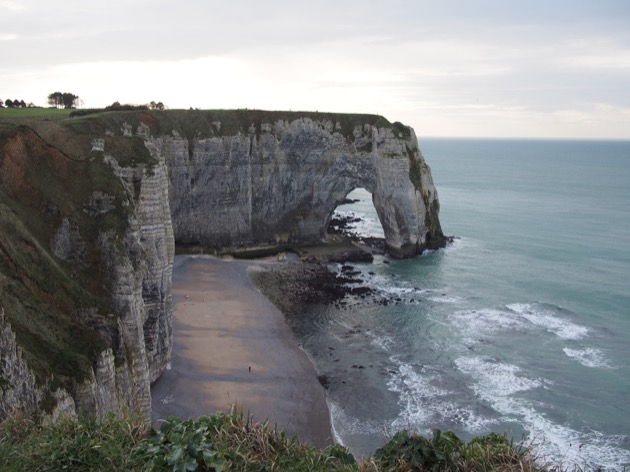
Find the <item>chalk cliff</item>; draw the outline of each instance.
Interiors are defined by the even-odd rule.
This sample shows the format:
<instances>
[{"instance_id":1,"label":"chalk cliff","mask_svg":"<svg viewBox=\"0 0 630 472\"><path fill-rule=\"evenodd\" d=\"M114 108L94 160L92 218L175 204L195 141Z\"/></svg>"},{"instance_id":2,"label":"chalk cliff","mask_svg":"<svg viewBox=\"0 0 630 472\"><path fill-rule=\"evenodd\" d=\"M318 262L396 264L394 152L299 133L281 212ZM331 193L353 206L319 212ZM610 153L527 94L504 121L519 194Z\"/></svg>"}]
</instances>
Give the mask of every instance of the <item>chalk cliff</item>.
<instances>
[{"instance_id":1,"label":"chalk cliff","mask_svg":"<svg viewBox=\"0 0 630 472\"><path fill-rule=\"evenodd\" d=\"M148 416L151 409L150 386L168 364L171 351L171 282L174 242L220 251L241 247L308 244L322 240L334 209L350 191L361 186L369 191L384 229L388 250L396 257L408 257L445 243L438 217L439 204L430 171L421 155L413 129L374 115L357 115L226 110L106 113L56 123L0 124L0 420L8 415L41 413L44 420L53 421L60 415L92 414L102 418L109 412L129 411Z\"/></svg>"},{"instance_id":2,"label":"chalk cliff","mask_svg":"<svg viewBox=\"0 0 630 472\"><path fill-rule=\"evenodd\" d=\"M299 117L290 120L272 116L266 121L253 122L235 134L222 135L219 121L210 127L210 137L187 139L178 135L158 137L152 140L168 164L170 180L170 204L173 214L173 227L177 242L216 248L261 245L314 243L323 239L333 212L351 190L361 187L372 193L374 205L383 227L388 248L394 257L409 257L420 253L428 247L440 247L444 240L437 215L439 204L429 169L418 148L416 136L412 129L398 123L394 125L361 115L350 125L338 121L334 115L317 117Z\"/></svg>"}]
</instances>

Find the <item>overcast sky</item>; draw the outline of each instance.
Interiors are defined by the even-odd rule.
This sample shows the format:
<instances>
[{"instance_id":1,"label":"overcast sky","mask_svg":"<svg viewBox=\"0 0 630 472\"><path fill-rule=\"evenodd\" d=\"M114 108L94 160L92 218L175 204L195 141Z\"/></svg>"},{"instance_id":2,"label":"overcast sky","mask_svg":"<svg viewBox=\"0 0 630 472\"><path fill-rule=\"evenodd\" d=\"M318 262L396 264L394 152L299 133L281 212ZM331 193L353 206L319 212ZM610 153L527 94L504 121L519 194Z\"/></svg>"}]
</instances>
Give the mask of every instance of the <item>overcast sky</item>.
<instances>
[{"instance_id":1,"label":"overcast sky","mask_svg":"<svg viewBox=\"0 0 630 472\"><path fill-rule=\"evenodd\" d=\"M101 107L116 101L139 104L162 100L169 108L248 108L376 113L414 127L418 136L630 138L630 1L626 0L432 0L309 0L230 0L0 0L0 99L19 99L45 106L47 94L56 91L78 94L86 107Z\"/></svg>"}]
</instances>

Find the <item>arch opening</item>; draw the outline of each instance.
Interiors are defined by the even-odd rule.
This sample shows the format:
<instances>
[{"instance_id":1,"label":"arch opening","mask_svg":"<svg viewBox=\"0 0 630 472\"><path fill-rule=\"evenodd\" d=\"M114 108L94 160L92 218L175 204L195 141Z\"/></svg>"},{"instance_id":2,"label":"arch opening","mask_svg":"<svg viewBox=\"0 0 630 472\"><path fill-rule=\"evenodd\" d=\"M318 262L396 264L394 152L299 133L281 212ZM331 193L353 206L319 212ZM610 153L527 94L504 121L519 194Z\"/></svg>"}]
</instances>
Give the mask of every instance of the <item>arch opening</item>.
<instances>
[{"instance_id":1,"label":"arch opening","mask_svg":"<svg viewBox=\"0 0 630 472\"><path fill-rule=\"evenodd\" d=\"M384 253L386 249L384 229L373 203L373 194L363 187L357 187L349 192L345 197L333 210L329 216L327 227L327 236L341 235L362 246L367 248L374 253Z\"/></svg>"}]
</instances>

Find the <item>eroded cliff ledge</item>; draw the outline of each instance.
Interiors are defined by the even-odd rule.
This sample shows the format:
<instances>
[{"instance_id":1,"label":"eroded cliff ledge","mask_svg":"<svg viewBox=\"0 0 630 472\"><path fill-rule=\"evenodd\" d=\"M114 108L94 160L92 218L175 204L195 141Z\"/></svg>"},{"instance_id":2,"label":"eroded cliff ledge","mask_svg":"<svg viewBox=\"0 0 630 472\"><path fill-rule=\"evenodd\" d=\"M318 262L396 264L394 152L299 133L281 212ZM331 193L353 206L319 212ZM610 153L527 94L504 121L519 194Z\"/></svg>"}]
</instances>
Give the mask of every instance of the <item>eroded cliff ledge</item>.
<instances>
[{"instance_id":1,"label":"eroded cliff ledge","mask_svg":"<svg viewBox=\"0 0 630 472\"><path fill-rule=\"evenodd\" d=\"M240 110L190 111L99 113L56 123L0 124L0 416L45 412L51 419L60 414L91 414L102 417L109 412L129 411L147 415L150 411L150 385L167 365L171 350L171 278L174 243L217 251L256 246L296 246L322 241L334 209L352 189L362 187L370 191L385 233L388 250L396 257L408 257L445 243L438 217L439 203L429 170L419 150L413 129L398 123L390 123L381 116Z\"/></svg>"}]
</instances>

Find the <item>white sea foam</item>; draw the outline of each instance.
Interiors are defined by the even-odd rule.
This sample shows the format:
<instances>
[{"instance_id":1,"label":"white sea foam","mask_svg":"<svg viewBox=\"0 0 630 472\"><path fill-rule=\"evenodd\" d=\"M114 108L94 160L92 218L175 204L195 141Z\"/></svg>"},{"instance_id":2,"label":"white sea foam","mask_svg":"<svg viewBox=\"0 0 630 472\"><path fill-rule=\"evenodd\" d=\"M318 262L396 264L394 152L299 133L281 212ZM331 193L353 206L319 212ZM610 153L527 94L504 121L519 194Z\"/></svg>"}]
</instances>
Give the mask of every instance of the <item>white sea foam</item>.
<instances>
[{"instance_id":1,"label":"white sea foam","mask_svg":"<svg viewBox=\"0 0 630 472\"><path fill-rule=\"evenodd\" d=\"M492 309L481 309L477 310L468 310L456 312L448 316L449 321L460 331L466 344L474 343L481 339L502 331L511 331L522 330L524 326L523 320L504 310Z\"/></svg>"},{"instance_id":2,"label":"white sea foam","mask_svg":"<svg viewBox=\"0 0 630 472\"><path fill-rule=\"evenodd\" d=\"M430 296L428 299L435 302L444 303L456 304L461 303L466 300L464 298L457 296L451 296L444 294L440 294L442 295L438 295Z\"/></svg>"},{"instance_id":3,"label":"white sea foam","mask_svg":"<svg viewBox=\"0 0 630 472\"><path fill-rule=\"evenodd\" d=\"M573 349L566 347L562 349L566 355L571 358L576 360L586 367L597 368L612 368L612 367L602 351L599 349L593 348Z\"/></svg>"},{"instance_id":4,"label":"white sea foam","mask_svg":"<svg viewBox=\"0 0 630 472\"><path fill-rule=\"evenodd\" d=\"M394 295L400 295L414 293L418 293L418 291L411 287L393 286L383 285L378 287L382 292Z\"/></svg>"},{"instance_id":5,"label":"white sea foam","mask_svg":"<svg viewBox=\"0 0 630 472\"><path fill-rule=\"evenodd\" d=\"M537 453L541 455L542 460L561 461L568 466L574 464L593 467L602 466L607 470L622 470L622 464L630 462L630 452L619 447L628 438L620 436L612 436L593 431L581 433L563 425L554 423L532 407L528 401L514 397L517 393L541 387L546 383L544 380L527 378L519 367L499 362L495 362L490 359L481 357L460 357L454 363L463 372L472 376L474 380L472 388L478 396L489 404L508 421L512 420L521 423L529 432L529 436L534 442Z\"/></svg>"},{"instance_id":6,"label":"white sea foam","mask_svg":"<svg viewBox=\"0 0 630 472\"><path fill-rule=\"evenodd\" d=\"M459 311L449 316L449 320L461 331L468 342L503 331L523 331L532 325L543 328L561 338L569 340L576 340L587 336L589 330L584 326L579 325L561 317L534 304L514 304L507 305L507 310L488 308L473 310Z\"/></svg>"},{"instance_id":7,"label":"white sea foam","mask_svg":"<svg viewBox=\"0 0 630 472\"><path fill-rule=\"evenodd\" d=\"M364 268L362 267L356 267L362 271L361 276L364 280L366 284L386 295L399 297L405 295L418 295L423 294L427 291L396 280L394 277L386 275L371 273L370 275L371 267Z\"/></svg>"},{"instance_id":8,"label":"white sea foam","mask_svg":"<svg viewBox=\"0 0 630 472\"><path fill-rule=\"evenodd\" d=\"M472 249L472 245L470 241L459 237L455 237L446 246L438 249L428 249L422 252L421 257L426 257L430 256L434 254L447 254L456 251L458 251L463 248Z\"/></svg>"},{"instance_id":9,"label":"white sea foam","mask_svg":"<svg viewBox=\"0 0 630 472\"><path fill-rule=\"evenodd\" d=\"M389 336L375 336L372 341L373 342L371 343L387 352L390 352L393 346L395 346L395 342L393 338Z\"/></svg>"},{"instance_id":10,"label":"white sea foam","mask_svg":"<svg viewBox=\"0 0 630 472\"><path fill-rule=\"evenodd\" d=\"M624 466L630 465L630 451L619 446L628 440L627 436L605 435L597 431L580 432L573 429L550 421L540 413L529 407L520 404L520 408L516 408L508 413L517 415L522 423L529 431L529 435L537 452L540 456L541 461L560 461L567 466L577 465L583 468L596 470L600 467L608 471L616 471L627 470Z\"/></svg>"},{"instance_id":11,"label":"white sea foam","mask_svg":"<svg viewBox=\"0 0 630 472\"><path fill-rule=\"evenodd\" d=\"M461 371L471 375L477 380L473 388L481 398L492 403L496 402L498 397L507 397L515 393L540 387L544 384L541 380L528 378L521 374L521 369L517 366L496 361L492 359L478 356L471 356L467 357L461 357L455 360L455 364Z\"/></svg>"},{"instance_id":12,"label":"white sea foam","mask_svg":"<svg viewBox=\"0 0 630 472\"><path fill-rule=\"evenodd\" d=\"M514 303L506 306L511 310L523 317L535 325L546 328L550 332L555 334L562 339L573 340L581 339L588 335L588 328L559 317L535 304L528 304Z\"/></svg>"},{"instance_id":13,"label":"white sea foam","mask_svg":"<svg viewBox=\"0 0 630 472\"><path fill-rule=\"evenodd\" d=\"M344 444L342 437L346 435L375 434L380 434L384 432L389 435L390 431L384 425L375 421L364 421L347 414L342 407L329 400L327 402L329 409L332 422L333 434L337 443Z\"/></svg>"},{"instance_id":14,"label":"white sea foam","mask_svg":"<svg viewBox=\"0 0 630 472\"><path fill-rule=\"evenodd\" d=\"M448 392L433 385L433 382L436 380L434 375L426 371L421 375L417 373L411 365L404 363L399 363L397 372L393 374L387 384L390 390L399 394L399 404L401 408L401 413L393 425L395 427L409 427L409 423L427 425L434 419L434 412L432 408L427 408L427 405L435 405L438 401L438 397L448 394Z\"/></svg>"},{"instance_id":15,"label":"white sea foam","mask_svg":"<svg viewBox=\"0 0 630 472\"><path fill-rule=\"evenodd\" d=\"M495 421L478 415L469 408L459 405L447 399L453 393L435 385L440 381L440 375L429 368L419 366L414 368L410 363L398 363L398 369L392 375L387 385L390 390L399 394L399 405L402 411L392 424L393 431L412 427L419 431L435 424L449 422L458 422L463 427L472 432L485 430ZM390 359L395 361L395 356Z\"/></svg>"}]
</instances>

